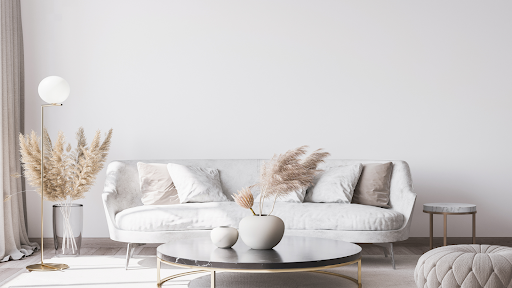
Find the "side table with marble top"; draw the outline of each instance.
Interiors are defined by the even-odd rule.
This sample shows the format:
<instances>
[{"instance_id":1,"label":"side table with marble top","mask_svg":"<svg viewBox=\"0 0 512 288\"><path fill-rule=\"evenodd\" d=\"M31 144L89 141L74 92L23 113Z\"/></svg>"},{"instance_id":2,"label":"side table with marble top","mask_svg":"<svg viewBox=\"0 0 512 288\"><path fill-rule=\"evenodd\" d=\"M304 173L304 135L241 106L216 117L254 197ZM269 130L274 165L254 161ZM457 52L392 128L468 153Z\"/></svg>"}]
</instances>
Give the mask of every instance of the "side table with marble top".
<instances>
[{"instance_id":1,"label":"side table with marble top","mask_svg":"<svg viewBox=\"0 0 512 288\"><path fill-rule=\"evenodd\" d=\"M447 215L465 215L472 214L472 238L473 244L476 244L476 205L472 204L460 203L428 203L423 205L423 213L430 213L430 249L433 249L433 214L442 214L444 217L444 229L443 246L447 246Z\"/></svg>"}]
</instances>

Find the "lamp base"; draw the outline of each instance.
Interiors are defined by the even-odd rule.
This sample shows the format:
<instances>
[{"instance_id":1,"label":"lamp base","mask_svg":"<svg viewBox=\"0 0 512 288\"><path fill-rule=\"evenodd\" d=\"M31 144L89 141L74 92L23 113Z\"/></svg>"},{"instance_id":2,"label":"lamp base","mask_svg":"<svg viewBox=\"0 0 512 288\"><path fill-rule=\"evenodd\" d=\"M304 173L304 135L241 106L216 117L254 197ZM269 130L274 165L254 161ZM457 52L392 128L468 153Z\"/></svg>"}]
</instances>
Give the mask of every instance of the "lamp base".
<instances>
[{"instance_id":1,"label":"lamp base","mask_svg":"<svg viewBox=\"0 0 512 288\"><path fill-rule=\"evenodd\" d=\"M26 269L31 272L34 271L60 271L66 269L67 269L70 267L66 264L48 263L40 264L42 263L38 264L35 264L27 266Z\"/></svg>"}]
</instances>

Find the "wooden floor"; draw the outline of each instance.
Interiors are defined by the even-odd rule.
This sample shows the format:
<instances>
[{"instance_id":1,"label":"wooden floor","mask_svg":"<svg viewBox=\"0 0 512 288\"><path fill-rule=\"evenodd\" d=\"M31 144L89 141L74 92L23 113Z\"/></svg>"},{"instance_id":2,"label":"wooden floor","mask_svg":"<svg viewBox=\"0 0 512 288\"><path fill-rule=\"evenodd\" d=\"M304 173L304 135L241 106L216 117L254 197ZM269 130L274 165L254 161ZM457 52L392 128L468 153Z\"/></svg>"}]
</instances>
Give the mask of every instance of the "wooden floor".
<instances>
[{"instance_id":1,"label":"wooden floor","mask_svg":"<svg viewBox=\"0 0 512 288\"><path fill-rule=\"evenodd\" d=\"M126 243L116 242L106 238L86 238L82 240L81 255L126 255ZM12 276L24 271L27 265L39 263L41 252L39 251L22 260L0 263L0 286ZM429 250L429 238L425 237L419 237L415 238L411 238L405 241L394 243L394 251L395 255L421 255ZM482 237L477 239L477 243L482 243L494 245L499 245L512 247L512 237ZM156 255L156 247L160 244L149 244L135 248L134 255ZM380 247L370 244L359 244L363 249L362 255L383 255L383 251ZM52 237L44 240L44 259L51 259L55 254ZM453 237L448 239L448 244L471 244L471 238L457 238ZM442 246L442 238L434 238L434 247ZM31 239L31 241L39 243L38 239Z\"/></svg>"}]
</instances>

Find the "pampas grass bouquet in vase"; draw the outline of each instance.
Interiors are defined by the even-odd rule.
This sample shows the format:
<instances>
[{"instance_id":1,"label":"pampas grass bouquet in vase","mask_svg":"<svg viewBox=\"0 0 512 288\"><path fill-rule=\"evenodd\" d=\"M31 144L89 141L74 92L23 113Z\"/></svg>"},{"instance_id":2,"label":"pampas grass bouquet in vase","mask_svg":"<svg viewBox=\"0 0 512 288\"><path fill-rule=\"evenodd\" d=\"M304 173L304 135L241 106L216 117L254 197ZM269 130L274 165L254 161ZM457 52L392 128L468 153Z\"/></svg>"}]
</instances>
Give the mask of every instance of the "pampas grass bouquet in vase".
<instances>
[{"instance_id":1,"label":"pampas grass bouquet in vase","mask_svg":"<svg viewBox=\"0 0 512 288\"><path fill-rule=\"evenodd\" d=\"M285 225L281 218L271 215L273 213L277 199L287 197L289 194L304 190L312 184L315 176L321 171L317 169L318 164L324 161L330 154L319 149L304 158L301 158L307 154L307 146L302 146L295 149L290 150L283 154L275 156L268 162L263 164L260 171L260 178L259 182L247 188L244 188L236 194L232 196L237 204L243 208L252 210L253 215L243 218L239 224L239 232L243 242L252 249L271 249L279 243L284 235ZM255 201L251 189L256 187L260 189L259 202L259 213L255 213L252 208ZM272 205L268 214L263 214L264 202L266 200L271 201Z\"/></svg>"},{"instance_id":2,"label":"pampas grass bouquet in vase","mask_svg":"<svg viewBox=\"0 0 512 288\"><path fill-rule=\"evenodd\" d=\"M85 197L85 193L89 191L94 184L97 175L103 168L108 155L112 136L112 128L101 142L101 131L96 131L90 145L88 145L84 130L81 126L76 133L77 146L73 150L70 144L66 143L63 132L59 132L54 144L51 140L45 128L43 132L43 147L39 146L40 139L33 130L31 134L19 136L21 159L24 170L24 176L32 186L36 187L37 191L40 195L43 187L43 196L45 200L59 203L53 206L53 227L56 255L78 256L80 252L80 247L82 228L82 205L71 202ZM40 158L43 151L44 161ZM44 172L42 179L41 174L42 167Z\"/></svg>"}]
</instances>

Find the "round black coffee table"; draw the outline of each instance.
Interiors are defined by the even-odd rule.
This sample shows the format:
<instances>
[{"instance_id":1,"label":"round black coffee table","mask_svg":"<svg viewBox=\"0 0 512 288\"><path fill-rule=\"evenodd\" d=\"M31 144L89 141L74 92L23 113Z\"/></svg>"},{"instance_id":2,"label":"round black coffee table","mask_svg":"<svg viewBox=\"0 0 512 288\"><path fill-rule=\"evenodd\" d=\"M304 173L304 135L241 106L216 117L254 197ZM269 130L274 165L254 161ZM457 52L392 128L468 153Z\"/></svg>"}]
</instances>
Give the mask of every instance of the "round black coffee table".
<instances>
[{"instance_id":1,"label":"round black coffee table","mask_svg":"<svg viewBox=\"0 0 512 288\"><path fill-rule=\"evenodd\" d=\"M361 247L355 244L337 240L308 237L299 237L285 236L275 248L270 250L254 250L246 246L241 239L230 249L216 248L208 237L178 240L157 246L157 287L161 287L164 282L183 276L199 273L211 272L211 287L215 288L215 272L220 271L248 273L310 272L321 273L345 278L357 284L361 288ZM199 270L177 274L161 279L160 274L161 261L170 265ZM354 264L358 263L358 279L336 273L321 270Z\"/></svg>"}]
</instances>

